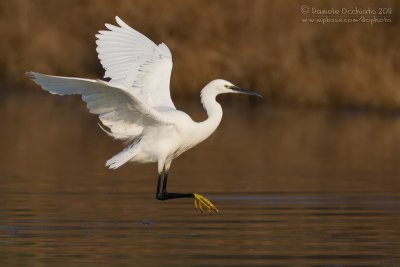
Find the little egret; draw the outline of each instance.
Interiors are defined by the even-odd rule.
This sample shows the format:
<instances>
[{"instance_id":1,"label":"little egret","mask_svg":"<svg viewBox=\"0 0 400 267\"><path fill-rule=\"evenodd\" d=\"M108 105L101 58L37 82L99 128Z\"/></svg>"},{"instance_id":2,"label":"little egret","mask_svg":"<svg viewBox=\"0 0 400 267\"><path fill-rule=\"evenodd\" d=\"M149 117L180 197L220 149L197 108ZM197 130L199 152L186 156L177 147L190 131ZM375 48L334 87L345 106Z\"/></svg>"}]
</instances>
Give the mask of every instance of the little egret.
<instances>
[{"instance_id":1,"label":"little egret","mask_svg":"<svg viewBox=\"0 0 400 267\"><path fill-rule=\"evenodd\" d=\"M96 40L98 56L105 71L104 78L110 78L110 81L54 76L31 72L26 73L34 82L50 93L60 95L81 95L90 112L98 115L102 125L98 124L107 134L116 139L122 140L129 144L124 150L107 161L105 165L111 169L118 168L127 162L140 163L158 162L158 176L156 194L158 200L165 200L179 198L194 198L194 205L196 210L214 212L220 212L206 197L196 193L173 193L167 192L168 174L172 160L209 137L217 128L221 120L223 112L220 105L216 100L217 95L225 93L242 93L261 97L261 95L238 87L227 81L220 79L214 80L207 84L201 91L201 101L208 115L207 119L202 122L195 122L185 113L176 109L170 97L170 79L172 68L172 56L168 47L163 42L158 46L145 36L130 27L116 16L117 26L109 24L104 24L108 30L100 31Z\"/></svg>"}]
</instances>

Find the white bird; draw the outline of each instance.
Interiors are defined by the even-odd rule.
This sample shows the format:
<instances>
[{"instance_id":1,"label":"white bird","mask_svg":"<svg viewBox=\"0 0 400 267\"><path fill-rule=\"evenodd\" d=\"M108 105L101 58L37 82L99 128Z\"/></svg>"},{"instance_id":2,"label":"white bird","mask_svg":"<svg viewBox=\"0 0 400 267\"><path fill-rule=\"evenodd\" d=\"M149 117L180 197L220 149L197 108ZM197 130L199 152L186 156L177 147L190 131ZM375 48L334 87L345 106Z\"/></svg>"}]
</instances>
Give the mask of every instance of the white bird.
<instances>
[{"instance_id":1,"label":"white bird","mask_svg":"<svg viewBox=\"0 0 400 267\"><path fill-rule=\"evenodd\" d=\"M105 71L104 78L111 78L110 82L99 80L45 75L33 72L27 72L28 76L45 90L53 94L62 95L81 95L90 112L98 115L101 122L105 127L100 126L104 131L115 139L121 140L130 143L124 150L107 161L106 166L113 170L128 162L139 163L158 162L158 178L156 196L157 200L165 200L177 198L194 198L195 209L201 211L218 212L217 208L206 198L199 194L194 193L184 194L167 192L167 179L172 160L209 137L217 129L223 114L220 104L216 100L217 95L225 93L242 93L262 97L258 94L238 87L227 81L220 79L214 80L207 84L201 91L201 101L208 115L207 119L202 122L195 122L185 113L176 109L171 99L169 86L172 67L172 56L168 47L163 42L158 46L145 36L130 27L116 16L117 26L109 24L104 24L108 30L100 31L96 40L98 56Z\"/></svg>"}]
</instances>

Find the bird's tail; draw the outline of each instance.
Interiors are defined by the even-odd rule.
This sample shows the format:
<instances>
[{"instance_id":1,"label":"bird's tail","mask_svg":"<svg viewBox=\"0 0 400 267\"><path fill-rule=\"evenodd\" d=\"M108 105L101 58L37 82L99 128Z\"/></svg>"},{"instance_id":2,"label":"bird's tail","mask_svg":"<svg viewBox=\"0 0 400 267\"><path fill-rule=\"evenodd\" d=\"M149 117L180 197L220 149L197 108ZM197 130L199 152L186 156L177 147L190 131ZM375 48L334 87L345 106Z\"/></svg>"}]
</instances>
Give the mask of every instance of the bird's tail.
<instances>
[{"instance_id":1,"label":"bird's tail","mask_svg":"<svg viewBox=\"0 0 400 267\"><path fill-rule=\"evenodd\" d=\"M107 161L105 165L109 168L112 169L116 169L118 168L133 158L136 154L136 150L137 146L140 141L141 137L135 139L133 143L132 143L128 146L122 151Z\"/></svg>"}]
</instances>

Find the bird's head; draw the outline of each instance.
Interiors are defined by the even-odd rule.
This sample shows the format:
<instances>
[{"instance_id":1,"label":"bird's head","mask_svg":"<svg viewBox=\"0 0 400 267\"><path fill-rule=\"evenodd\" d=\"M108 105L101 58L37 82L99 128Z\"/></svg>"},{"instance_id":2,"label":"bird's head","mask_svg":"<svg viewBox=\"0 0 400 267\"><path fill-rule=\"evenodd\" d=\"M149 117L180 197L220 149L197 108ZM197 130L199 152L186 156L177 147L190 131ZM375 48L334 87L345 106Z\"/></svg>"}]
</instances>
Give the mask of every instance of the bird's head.
<instances>
[{"instance_id":1,"label":"bird's head","mask_svg":"<svg viewBox=\"0 0 400 267\"><path fill-rule=\"evenodd\" d=\"M239 93L256 96L261 97L263 97L261 95L257 93L237 86L228 81L222 79L218 79L210 82L206 87L207 87L217 95L219 94L228 93Z\"/></svg>"}]
</instances>

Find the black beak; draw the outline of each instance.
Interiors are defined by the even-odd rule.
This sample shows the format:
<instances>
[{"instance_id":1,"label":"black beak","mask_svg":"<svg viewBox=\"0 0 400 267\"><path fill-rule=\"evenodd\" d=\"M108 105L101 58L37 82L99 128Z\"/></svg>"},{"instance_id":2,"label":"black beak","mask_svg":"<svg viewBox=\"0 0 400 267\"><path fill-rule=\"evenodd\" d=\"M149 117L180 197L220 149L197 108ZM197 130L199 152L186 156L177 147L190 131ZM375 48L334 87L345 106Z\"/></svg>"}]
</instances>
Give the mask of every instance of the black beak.
<instances>
[{"instance_id":1,"label":"black beak","mask_svg":"<svg viewBox=\"0 0 400 267\"><path fill-rule=\"evenodd\" d=\"M236 92L245 94L255 96L262 98L262 95L259 94L255 92L245 89L239 87L234 85L230 86L229 88Z\"/></svg>"}]
</instances>

